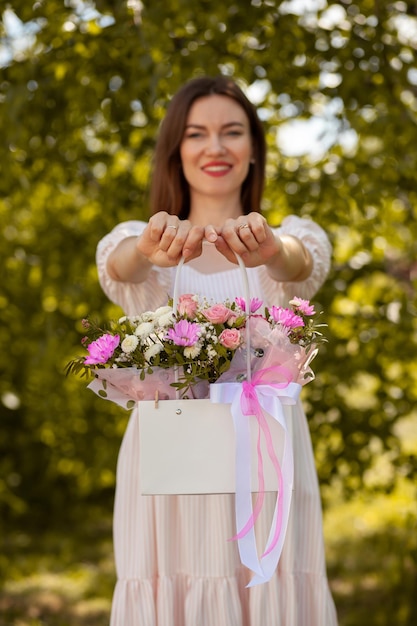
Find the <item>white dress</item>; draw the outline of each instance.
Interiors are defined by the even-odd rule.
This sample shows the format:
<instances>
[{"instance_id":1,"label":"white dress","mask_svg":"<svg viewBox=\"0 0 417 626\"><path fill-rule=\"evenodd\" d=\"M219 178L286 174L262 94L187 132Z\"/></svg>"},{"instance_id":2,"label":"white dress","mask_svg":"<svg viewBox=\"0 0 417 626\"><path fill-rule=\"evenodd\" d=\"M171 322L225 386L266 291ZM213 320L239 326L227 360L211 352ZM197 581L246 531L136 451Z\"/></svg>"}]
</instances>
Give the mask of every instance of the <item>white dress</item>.
<instances>
[{"instance_id":1,"label":"white dress","mask_svg":"<svg viewBox=\"0 0 417 626\"><path fill-rule=\"evenodd\" d=\"M325 565L320 494L307 421L300 402L297 406L293 427L295 467L295 485L287 534L278 568L271 582L246 589L252 574L240 564L236 542L226 541L235 534L234 495L186 496L140 496L138 489L138 415L133 411L123 440L118 459L114 519L114 547L118 579L113 597L111 626L336 626L338 620L328 585ZM276 231L299 237L312 254L314 266L311 276L304 282L280 283L271 279L264 267L248 269L251 294L263 299L265 305L286 305L293 295L310 300L326 278L330 261L330 244L324 231L310 220L289 216ZM113 282L106 271L107 256L124 237L141 234L145 226L145 222L131 221L120 224L98 244L97 258L100 283L108 297L130 315L165 304L172 291L175 268L154 268L144 284ZM242 294L241 276L236 267L225 261L222 270L208 274L186 264L181 275L180 293L198 293L218 302ZM263 516L257 523L260 542L265 545L275 503L273 494L266 494Z\"/></svg>"}]
</instances>

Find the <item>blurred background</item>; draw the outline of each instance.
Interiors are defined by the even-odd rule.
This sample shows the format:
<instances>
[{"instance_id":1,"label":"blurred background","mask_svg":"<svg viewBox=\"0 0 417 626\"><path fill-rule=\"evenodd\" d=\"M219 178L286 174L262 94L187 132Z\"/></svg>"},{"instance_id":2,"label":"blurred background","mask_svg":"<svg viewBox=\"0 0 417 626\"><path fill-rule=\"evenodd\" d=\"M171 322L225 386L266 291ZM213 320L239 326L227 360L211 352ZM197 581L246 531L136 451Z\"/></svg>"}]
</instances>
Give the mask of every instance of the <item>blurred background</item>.
<instances>
[{"instance_id":1,"label":"blurred background","mask_svg":"<svg viewBox=\"0 0 417 626\"><path fill-rule=\"evenodd\" d=\"M416 465L417 443L417 221L417 9L415 1L237 0L218 2L206 0L64 0L15 0L2 3L0 29L0 418L0 626L99 626L107 624L114 581L111 524L117 454L129 414L89 392L80 378L64 376L64 365L81 350L81 319L88 314L100 320L119 316L121 311L106 300L98 285L94 256L97 241L119 221L147 217L148 180L156 134L169 99L182 83L196 75L225 73L236 78L258 108L267 132L269 151L265 214L272 225L291 213L313 218L327 230L334 246L332 273L314 301L323 309L329 341L315 361L316 380L302 390L315 450L323 500L329 577L342 626L414 626L417 622L417 546Z\"/></svg>"}]
</instances>

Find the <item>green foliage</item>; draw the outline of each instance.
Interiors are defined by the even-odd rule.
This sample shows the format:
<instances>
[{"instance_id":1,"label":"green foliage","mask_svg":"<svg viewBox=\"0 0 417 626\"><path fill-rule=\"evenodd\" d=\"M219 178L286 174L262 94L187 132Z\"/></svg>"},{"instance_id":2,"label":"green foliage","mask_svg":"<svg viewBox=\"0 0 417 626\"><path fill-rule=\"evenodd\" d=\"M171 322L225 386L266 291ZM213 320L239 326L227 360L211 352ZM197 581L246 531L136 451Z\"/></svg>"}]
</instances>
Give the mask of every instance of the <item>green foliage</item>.
<instances>
[{"instance_id":1,"label":"green foliage","mask_svg":"<svg viewBox=\"0 0 417 626\"><path fill-rule=\"evenodd\" d=\"M415 591L417 582L416 485L399 478L398 484L391 494L377 495L359 491L349 502L339 502L334 490L330 497L333 501L332 506L327 512L324 525L326 538L328 572L338 609L340 624L344 626L365 626L370 623L376 626L387 626L391 624L410 626L416 622L416 612Z\"/></svg>"},{"instance_id":2,"label":"green foliage","mask_svg":"<svg viewBox=\"0 0 417 626\"><path fill-rule=\"evenodd\" d=\"M360 488L391 490L397 476L415 477L416 448L406 448L395 427L401 418L414 416L417 392L416 210L417 130L415 2L330 2L318 11L296 13L293 2L263 1L215 3L205 0L167 0L163 3L98 0L94 2L13 0L14 15L38 30L19 49L6 29L6 12L0 25L1 50L12 49L10 61L2 66L0 84L0 215L2 283L0 291L0 386L1 412L0 449L0 515L6 531L12 524L81 521L87 507L112 508L116 455L128 416L83 389L84 382L63 376L65 364L77 354L83 316L102 319L118 317L121 311L106 300L98 284L94 258L97 241L119 221L146 217L148 182L155 136L169 97L191 76L222 71L238 77L249 91L258 104L268 132L269 157L265 212L272 224L291 212L313 218L327 230L335 247L332 273L316 300L325 313L329 340L315 361L316 381L305 388L305 397L324 496L326 484L353 492ZM313 154L298 146L296 121L308 130L312 120L321 121ZM380 455L388 459L390 471L370 487L365 478ZM288 129L292 132L289 142L283 143Z\"/></svg>"}]
</instances>

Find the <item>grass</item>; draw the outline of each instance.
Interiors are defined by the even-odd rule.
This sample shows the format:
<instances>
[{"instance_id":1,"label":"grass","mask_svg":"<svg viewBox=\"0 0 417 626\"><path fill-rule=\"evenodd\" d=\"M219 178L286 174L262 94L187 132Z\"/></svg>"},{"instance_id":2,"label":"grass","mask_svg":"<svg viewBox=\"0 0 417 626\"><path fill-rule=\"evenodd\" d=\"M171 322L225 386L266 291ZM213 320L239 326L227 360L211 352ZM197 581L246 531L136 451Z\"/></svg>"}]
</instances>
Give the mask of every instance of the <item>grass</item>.
<instances>
[{"instance_id":1,"label":"grass","mask_svg":"<svg viewBox=\"0 0 417 626\"><path fill-rule=\"evenodd\" d=\"M109 622L110 609L115 577L111 537L111 519L106 523L83 534L76 534L73 528L61 534L47 532L30 536L22 533L16 534L9 538L1 559L1 568L5 574L5 581L0 594L0 626L103 626Z\"/></svg>"}]
</instances>

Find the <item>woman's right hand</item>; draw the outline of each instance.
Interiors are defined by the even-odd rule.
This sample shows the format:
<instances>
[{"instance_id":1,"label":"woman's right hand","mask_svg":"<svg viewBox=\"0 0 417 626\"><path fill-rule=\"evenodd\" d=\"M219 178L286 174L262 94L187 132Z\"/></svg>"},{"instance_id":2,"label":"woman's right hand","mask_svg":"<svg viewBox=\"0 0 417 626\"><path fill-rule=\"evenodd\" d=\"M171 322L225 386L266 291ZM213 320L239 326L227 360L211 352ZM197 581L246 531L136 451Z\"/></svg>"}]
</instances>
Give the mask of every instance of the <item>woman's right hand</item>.
<instances>
[{"instance_id":1,"label":"woman's right hand","mask_svg":"<svg viewBox=\"0 0 417 626\"><path fill-rule=\"evenodd\" d=\"M123 239L109 255L107 262L107 271L112 279L120 282L141 283L146 279L152 266L169 267L177 265L183 256L188 261L201 255L203 238L213 242L216 241L218 236L213 226L204 227L194 226L187 220L181 220L176 216L164 212L160 212L151 217L147 225L141 235L137 237L133 236Z\"/></svg>"},{"instance_id":2,"label":"woman's right hand","mask_svg":"<svg viewBox=\"0 0 417 626\"><path fill-rule=\"evenodd\" d=\"M152 264L161 267L169 267L177 265L183 256L186 260L190 260L201 255L202 249L202 242L205 236L205 231L204 227L198 226L194 226L187 220L180 220L177 216L169 214L165 212L159 212L152 216L142 234L138 237L136 245L137 251Z\"/></svg>"}]
</instances>

